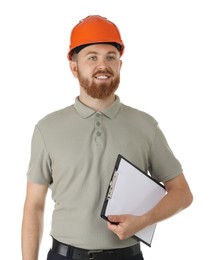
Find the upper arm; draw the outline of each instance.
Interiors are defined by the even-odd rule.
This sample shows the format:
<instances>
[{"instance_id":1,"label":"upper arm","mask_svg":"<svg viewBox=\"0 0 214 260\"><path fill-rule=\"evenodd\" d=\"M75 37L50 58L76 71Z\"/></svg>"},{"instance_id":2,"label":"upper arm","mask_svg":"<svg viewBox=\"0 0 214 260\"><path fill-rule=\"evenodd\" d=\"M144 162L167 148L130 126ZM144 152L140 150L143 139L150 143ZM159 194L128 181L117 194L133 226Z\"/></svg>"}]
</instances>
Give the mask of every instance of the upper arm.
<instances>
[{"instance_id":1,"label":"upper arm","mask_svg":"<svg viewBox=\"0 0 214 260\"><path fill-rule=\"evenodd\" d=\"M47 185L43 185L34 183L28 181L27 183L27 187L25 203L25 207L30 208L44 210L45 202L48 189L48 187Z\"/></svg>"}]
</instances>

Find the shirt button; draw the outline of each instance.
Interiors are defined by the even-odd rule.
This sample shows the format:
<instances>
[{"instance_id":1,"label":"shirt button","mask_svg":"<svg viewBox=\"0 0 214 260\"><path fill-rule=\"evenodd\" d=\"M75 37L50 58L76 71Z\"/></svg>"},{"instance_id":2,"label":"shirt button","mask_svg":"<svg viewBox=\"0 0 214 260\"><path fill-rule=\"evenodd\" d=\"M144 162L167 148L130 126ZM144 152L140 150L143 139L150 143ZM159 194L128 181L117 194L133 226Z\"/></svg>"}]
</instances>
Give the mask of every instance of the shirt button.
<instances>
[{"instance_id":1,"label":"shirt button","mask_svg":"<svg viewBox=\"0 0 214 260\"><path fill-rule=\"evenodd\" d=\"M99 126L102 124L100 122L96 122L96 125Z\"/></svg>"},{"instance_id":2,"label":"shirt button","mask_svg":"<svg viewBox=\"0 0 214 260\"><path fill-rule=\"evenodd\" d=\"M97 136L101 136L101 132L97 132Z\"/></svg>"}]
</instances>

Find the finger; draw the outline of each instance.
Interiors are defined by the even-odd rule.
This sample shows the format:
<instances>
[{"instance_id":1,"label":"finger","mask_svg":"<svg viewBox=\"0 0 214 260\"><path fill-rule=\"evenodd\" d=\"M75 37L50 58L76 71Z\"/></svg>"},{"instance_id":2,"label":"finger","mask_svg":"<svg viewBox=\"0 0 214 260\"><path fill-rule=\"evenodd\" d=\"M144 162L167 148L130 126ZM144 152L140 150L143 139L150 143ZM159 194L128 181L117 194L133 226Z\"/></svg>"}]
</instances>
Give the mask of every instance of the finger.
<instances>
[{"instance_id":1,"label":"finger","mask_svg":"<svg viewBox=\"0 0 214 260\"><path fill-rule=\"evenodd\" d=\"M116 235L117 235L120 240L123 240L127 238L127 236L124 232L123 229L121 229L120 225L116 225L114 224L108 223L108 229L111 231Z\"/></svg>"}]
</instances>

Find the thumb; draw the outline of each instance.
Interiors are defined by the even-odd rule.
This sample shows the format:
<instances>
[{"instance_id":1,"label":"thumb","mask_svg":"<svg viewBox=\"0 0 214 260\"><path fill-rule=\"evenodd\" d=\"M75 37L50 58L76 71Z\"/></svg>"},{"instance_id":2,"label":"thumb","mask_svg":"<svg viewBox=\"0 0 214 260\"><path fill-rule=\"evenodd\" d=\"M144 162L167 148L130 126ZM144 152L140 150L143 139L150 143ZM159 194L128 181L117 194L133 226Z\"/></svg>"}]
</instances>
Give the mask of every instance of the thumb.
<instances>
[{"instance_id":1,"label":"thumb","mask_svg":"<svg viewBox=\"0 0 214 260\"><path fill-rule=\"evenodd\" d=\"M121 221L121 216L119 215L110 215L109 217L108 215L108 220L111 222L115 224L119 224Z\"/></svg>"}]
</instances>

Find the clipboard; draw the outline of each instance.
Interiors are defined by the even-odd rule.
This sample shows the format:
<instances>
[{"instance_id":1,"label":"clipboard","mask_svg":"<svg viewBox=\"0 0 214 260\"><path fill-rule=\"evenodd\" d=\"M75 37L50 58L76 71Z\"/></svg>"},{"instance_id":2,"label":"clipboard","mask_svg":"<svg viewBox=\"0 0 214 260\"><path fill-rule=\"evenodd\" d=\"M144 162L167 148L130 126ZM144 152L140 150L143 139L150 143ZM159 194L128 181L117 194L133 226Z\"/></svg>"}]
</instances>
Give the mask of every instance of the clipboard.
<instances>
[{"instance_id":1,"label":"clipboard","mask_svg":"<svg viewBox=\"0 0 214 260\"><path fill-rule=\"evenodd\" d=\"M111 215L129 214L136 215L142 215L151 209L165 196L166 192L164 185L160 183L133 164L128 160L120 154L119 154L116 161L111 179L108 188L101 212L101 217L108 221L108 216ZM155 230L157 224L154 224L141 230L134 235L135 238L144 243L151 248L151 245Z\"/></svg>"}]
</instances>

